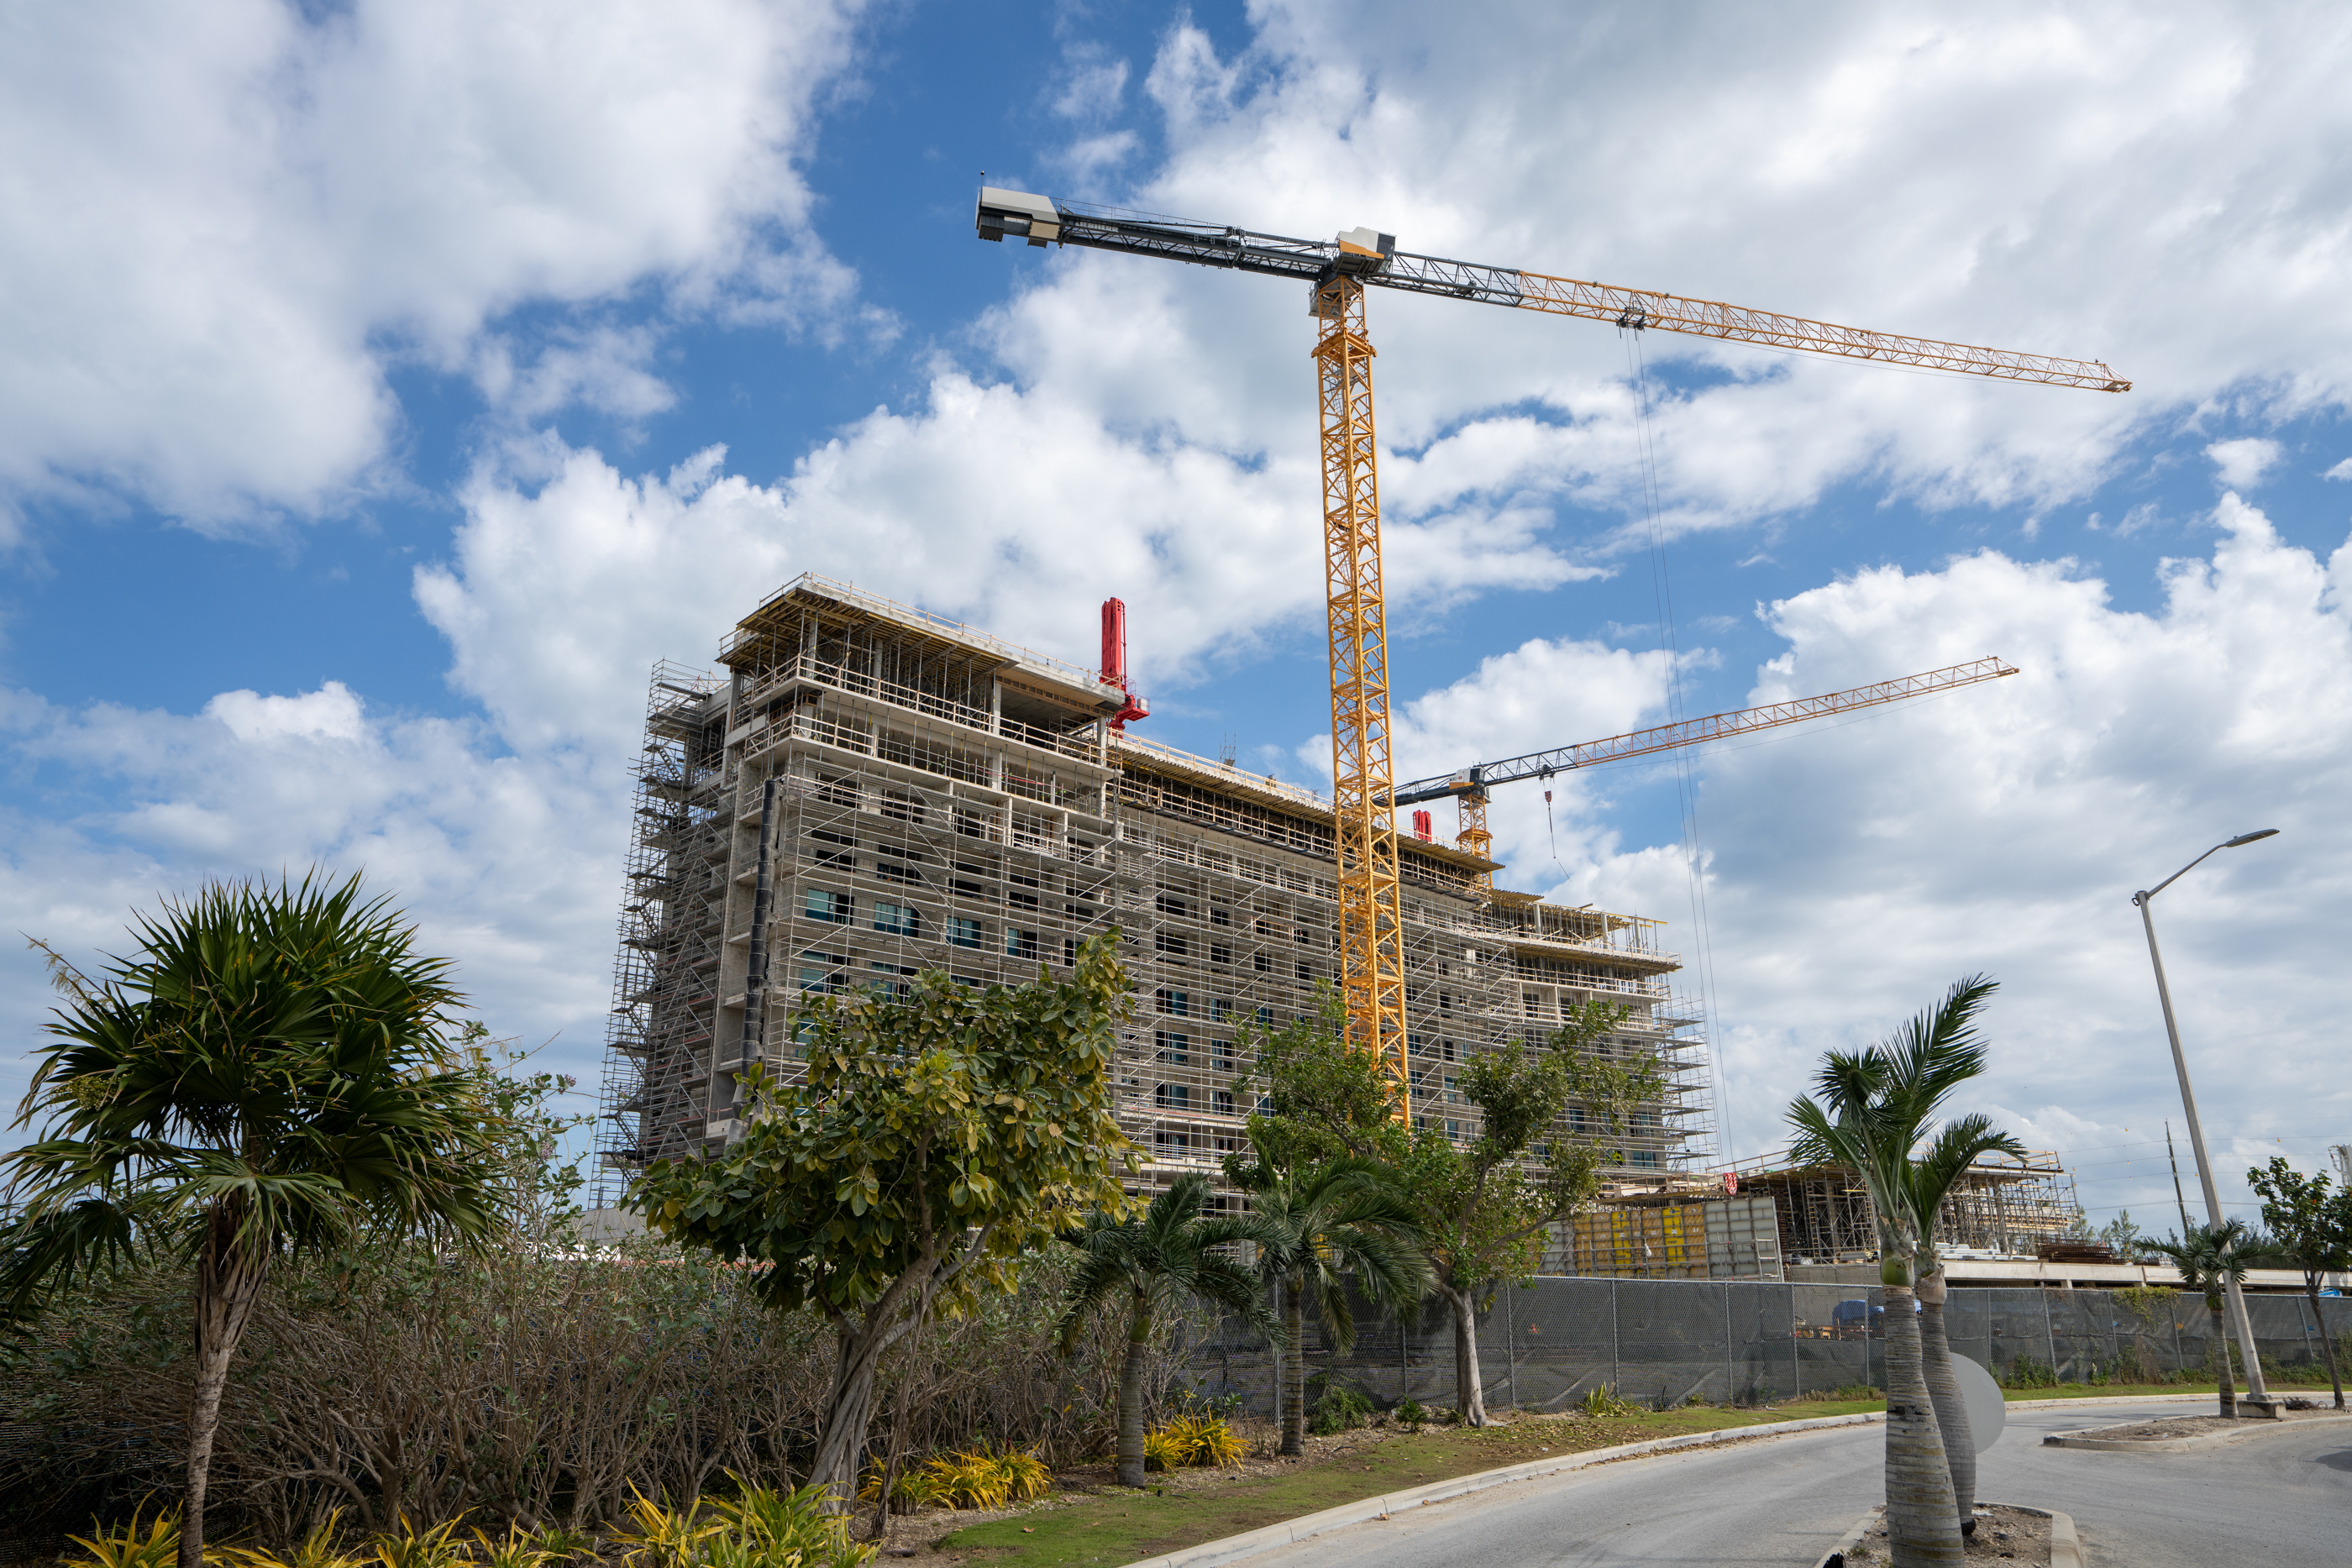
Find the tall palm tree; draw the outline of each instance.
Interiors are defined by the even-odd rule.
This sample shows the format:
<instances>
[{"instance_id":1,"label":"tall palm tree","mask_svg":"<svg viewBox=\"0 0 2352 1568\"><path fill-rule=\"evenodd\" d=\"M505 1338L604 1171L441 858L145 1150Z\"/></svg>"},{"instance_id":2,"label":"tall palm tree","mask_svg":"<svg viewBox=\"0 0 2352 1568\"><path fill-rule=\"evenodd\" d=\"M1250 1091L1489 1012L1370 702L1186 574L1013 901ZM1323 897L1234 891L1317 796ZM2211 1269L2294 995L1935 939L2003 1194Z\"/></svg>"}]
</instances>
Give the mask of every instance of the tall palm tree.
<instances>
[{"instance_id":1,"label":"tall palm tree","mask_svg":"<svg viewBox=\"0 0 2352 1568\"><path fill-rule=\"evenodd\" d=\"M1949 1456L1927 1377L1914 1271L1922 1242L1912 1154L1937 1106L1958 1083L1982 1071L1984 1053L1973 1019L1996 986L1988 977L1974 975L1955 984L1937 1006L1916 1017L1891 1040L1863 1052L1826 1052L1815 1081L1823 1103L1801 1095L1789 1108L1794 1160L1843 1166L1857 1173L1871 1200L1878 1232L1885 1331L1888 1409L1885 1464L1890 1545L1896 1568L1959 1568L1964 1551Z\"/></svg>"},{"instance_id":2,"label":"tall palm tree","mask_svg":"<svg viewBox=\"0 0 2352 1568\"><path fill-rule=\"evenodd\" d=\"M357 877L331 887L313 875L299 884L217 883L134 924L135 951L91 979L52 958L68 1005L58 1011L15 1124L46 1117L42 1137L0 1158L16 1211L0 1241L0 1314L20 1327L81 1274L120 1259L175 1257L193 1264L195 1354L180 1552L181 1568L201 1568L208 1469L223 1390L238 1340L275 1260L347 1242L364 1228L430 1232L477 1246L501 1218L507 1152L503 1124L485 1097L486 1073L453 1043L448 964L414 951L414 930L382 900L362 902Z\"/></svg>"},{"instance_id":3,"label":"tall palm tree","mask_svg":"<svg viewBox=\"0 0 2352 1568\"><path fill-rule=\"evenodd\" d=\"M1302 1333L1305 1311L1314 1308L1336 1350L1344 1354L1352 1348L1356 1324L1343 1288L1349 1276L1370 1303L1400 1310L1426 1297L1433 1277L1409 1198L1387 1166L1349 1156L1297 1171L1258 1167L1252 1191L1253 1217L1266 1228L1258 1249L1257 1272L1279 1294L1285 1345L1281 1454L1303 1454L1305 1377Z\"/></svg>"},{"instance_id":4,"label":"tall palm tree","mask_svg":"<svg viewBox=\"0 0 2352 1568\"><path fill-rule=\"evenodd\" d=\"M1157 1312L1191 1298L1244 1316L1256 1331L1278 1341L1281 1330L1262 1299L1253 1271L1223 1250L1239 1242L1267 1243L1276 1234L1255 1216L1203 1218L1210 1186L1205 1176L1188 1173L1152 1201L1140 1219L1118 1222L1097 1211L1064 1238L1080 1249L1084 1258L1066 1288L1060 1332L1066 1354L1104 1301L1125 1295L1128 1312L1128 1343L1119 1382L1117 1473L1121 1485L1145 1486L1143 1373L1152 1324Z\"/></svg>"},{"instance_id":5,"label":"tall palm tree","mask_svg":"<svg viewBox=\"0 0 2352 1568\"><path fill-rule=\"evenodd\" d=\"M1961 1534L1973 1535L1977 1472L1977 1450L1950 1351L1945 1317L1947 1284L1933 1234L1945 1197L1979 1155L1999 1152L2023 1158L2023 1146L1981 1114L1970 1113L1943 1126L1922 1155L1912 1162L1910 1194L1917 1250L1915 1257L1924 1375L1946 1452Z\"/></svg>"},{"instance_id":6,"label":"tall palm tree","mask_svg":"<svg viewBox=\"0 0 2352 1568\"><path fill-rule=\"evenodd\" d=\"M2233 1220L2189 1227L2185 1236L2178 1240L2148 1243L2148 1249L2170 1260L2181 1275L2186 1290L2202 1293L2212 1322L2212 1342L2219 1349L2218 1375L2219 1414L2224 1417L2235 1418L2236 1406L2228 1335L2224 1329L2223 1304L2228 1283L2242 1283L2248 1269L2268 1262L2274 1249L2267 1239L2249 1230L2242 1221Z\"/></svg>"}]
</instances>

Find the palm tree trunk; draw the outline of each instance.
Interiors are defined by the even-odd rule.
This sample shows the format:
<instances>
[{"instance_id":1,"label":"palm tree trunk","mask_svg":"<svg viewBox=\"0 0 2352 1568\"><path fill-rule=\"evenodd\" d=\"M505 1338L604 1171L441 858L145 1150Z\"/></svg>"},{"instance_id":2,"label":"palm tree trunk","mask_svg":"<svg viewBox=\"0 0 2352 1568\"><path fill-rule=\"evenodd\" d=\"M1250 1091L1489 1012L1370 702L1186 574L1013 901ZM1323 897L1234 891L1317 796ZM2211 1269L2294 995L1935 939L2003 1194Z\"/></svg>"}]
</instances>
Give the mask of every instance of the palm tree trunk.
<instances>
[{"instance_id":1,"label":"palm tree trunk","mask_svg":"<svg viewBox=\"0 0 2352 1568\"><path fill-rule=\"evenodd\" d=\"M202 1568L208 1472L228 1368L268 1270L268 1256L250 1257L236 1238L240 1211L224 1204L210 1212L206 1238L198 1260L195 1282L195 1362L187 1459L186 1491L179 1541L179 1568Z\"/></svg>"},{"instance_id":2,"label":"palm tree trunk","mask_svg":"<svg viewBox=\"0 0 2352 1568\"><path fill-rule=\"evenodd\" d=\"M1977 1451L1948 1344L1945 1318L1947 1280L1940 1269L1918 1282L1923 1374L1945 1450L1954 1497L1956 1517L1963 1537L1974 1533L1974 1509L1977 1471Z\"/></svg>"},{"instance_id":3,"label":"palm tree trunk","mask_svg":"<svg viewBox=\"0 0 2352 1568\"><path fill-rule=\"evenodd\" d=\"M2208 1297L2209 1308L2213 1322L2213 1342L2220 1349L2218 1393L2221 1416L2235 1419L2236 1402L2231 1368L2231 1349L2224 1325L2222 1309L2218 1297Z\"/></svg>"},{"instance_id":4,"label":"palm tree trunk","mask_svg":"<svg viewBox=\"0 0 2352 1568\"><path fill-rule=\"evenodd\" d=\"M1146 1486L1144 1435L1144 1369L1150 1326L1150 1302L1147 1292L1138 1289L1135 1292L1128 1343L1121 1369L1118 1394L1117 1476L1119 1484L1138 1488Z\"/></svg>"},{"instance_id":5,"label":"palm tree trunk","mask_svg":"<svg viewBox=\"0 0 2352 1568\"><path fill-rule=\"evenodd\" d=\"M1883 1291L1886 1342L1887 1404L1885 1458L1886 1514L1894 1568L1961 1568L1964 1559L1948 1464L1923 1372L1920 1325L1910 1289L1888 1284Z\"/></svg>"},{"instance_id":6,"label":"palm tree trunk","mask_svg":"<svg viewBox=\"0 0 2352 1568\"><path fill-rule=\"evenodd\" d=\"M2347 1407L2345 1396L2336 1361L2333 1338L2328 1332L2326 1321L2322 1311L2317 1277L2306 1275L2306 1284L2324 1357L2334 1391L2335 1408L2341 1410Z\"/></svg>"},{"instance_id":7,"label":"palm tree trunk","mask_svg":"<svg viewBox=\"0 0 2352 1568\"><path fill-rule=\"evenodd\" d=\"M1283 1364L1285 1392L1279 1454L1286 1456L1303 1456L1304 1402L1306 1384L1302 1301L1305 1287L1304 1275L1296 1275L1282 1281L1282 1310L1286 1345Z\"/></svg>"},{"instance_id":8,"label":"palm tree trunk","mask_svg":"<svg viewBox=\"0 0 2352 1568\"><path fill-rule=\"evenodd\" d=\"M1483 1397L1483 1385L1478 1360L1473 1291L1448 1284L1440 1286L1452 1308L1456 1379L1456 1408L1461 1421L1466 1427L1482 1427L1489 1422Z\"/></svg>"}]
</instances>

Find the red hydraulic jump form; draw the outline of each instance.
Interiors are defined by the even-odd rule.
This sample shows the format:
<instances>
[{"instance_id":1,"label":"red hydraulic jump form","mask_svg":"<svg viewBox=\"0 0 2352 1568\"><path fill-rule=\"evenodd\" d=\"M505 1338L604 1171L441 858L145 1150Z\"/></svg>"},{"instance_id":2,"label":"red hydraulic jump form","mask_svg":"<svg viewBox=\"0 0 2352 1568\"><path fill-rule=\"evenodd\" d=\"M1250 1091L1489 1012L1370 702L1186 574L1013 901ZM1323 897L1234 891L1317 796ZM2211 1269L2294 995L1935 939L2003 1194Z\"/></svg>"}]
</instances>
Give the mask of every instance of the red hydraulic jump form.
<instances>
[{"instance_id":1,"label":"red hydraulic jump form","mask_svg":"<svg viewBox=\"0 0 2352 1568\"><path fill-rule=\"evenodd\" d=\"M1149 716L1148 703L1129 690L1127 668L1126 608L1121 599L1112 598L1104 601L1101 612L1101 660L1099 676L1102 684L1114 686L1128 695L1125 706L1111 721L1111 728L1123 731L1128 722Z\"/></svg>"}]
</instances>

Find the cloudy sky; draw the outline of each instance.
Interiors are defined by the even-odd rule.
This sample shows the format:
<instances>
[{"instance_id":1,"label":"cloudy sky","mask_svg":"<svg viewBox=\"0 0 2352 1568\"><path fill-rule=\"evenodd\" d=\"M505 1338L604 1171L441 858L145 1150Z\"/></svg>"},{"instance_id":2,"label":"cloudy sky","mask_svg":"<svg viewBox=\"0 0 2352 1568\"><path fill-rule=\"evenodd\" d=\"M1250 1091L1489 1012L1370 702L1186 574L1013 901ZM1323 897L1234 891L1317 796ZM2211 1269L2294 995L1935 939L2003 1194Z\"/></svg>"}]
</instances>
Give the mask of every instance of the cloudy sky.
<instances>
[{"instance_id":1,"label":"cloudy sky","mask_svg":"<svg viewBox=\"0 0 2352 1568\"><path fill-rule=\"evenodd\" d=\"M2352 1134L2342 1002L2352 890L2352 292L2350 16L2323 5L1556 5L1281 3L155 3L10 9L0 27L0 710L5 923L88 960L120 940L126 913L213 875L362 868L455 956L485 1019L591 1082L597 1069L635 732L653 659L701 663L759 593L812 569L1088 663L1097 601L1124 596L1153 736L1315 782L1327 772L1308 322L1296 286L1106 256L977 244L969 219L978 180L1297 235L1371 224L1410 249L1738 302L1879 329L2107 361L2137 385L2122 397L1868 368L1411 296L1372 298L1402 765L1414 773L1998 653L2017 678L1669 765L1623 767L1497 795L1507 883L1662 917L1722 1045L1722 1152L1760 1153L1822 1049L1866 1042L1969 971L2001 980L1980 1104L2078 1169L2090 1214L2171 1223L2161 1135L2179 1115L2131 891L2246 828L2282 834L2201 866L2158 904L2209 1129L2226 1177L2276 1152L2311 1168ZM0 1091L15 1100L47 1001L24 950L5 956Z\"/></svg>"}]
</instances>

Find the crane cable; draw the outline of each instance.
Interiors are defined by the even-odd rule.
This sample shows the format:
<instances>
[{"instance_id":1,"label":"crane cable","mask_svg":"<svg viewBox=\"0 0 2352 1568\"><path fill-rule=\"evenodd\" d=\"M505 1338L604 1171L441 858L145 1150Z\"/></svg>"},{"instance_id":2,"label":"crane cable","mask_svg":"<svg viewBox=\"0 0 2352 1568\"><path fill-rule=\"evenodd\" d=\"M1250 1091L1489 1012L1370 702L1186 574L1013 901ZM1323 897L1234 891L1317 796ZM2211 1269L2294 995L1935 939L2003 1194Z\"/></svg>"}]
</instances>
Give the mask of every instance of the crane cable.
<instances>
[{"instance_id":1,"label":"crane cable","mask_svg":"<svg viewBox=\"0 0 2352 1568\"><path fill-rule=\"evenodd\" d=\"M1645 356L1639 343L1644 322L1634 318L1619 322L1637 396L1637 446L1642 465L1643 492L1662 651L1667 655L1667 706L1670 724L1685 722L1679 643L1663 532L1654 436L1651 423ZM1687 888L1696 943L1697 976L1708 1039L1709 1085L1713 1092L1718 1154L1727 1113L1709 915L1702 863L1704 852L1697 811L1696 791L1688 749L1677 748L1675 759Z\"/></svg>"}]
</instances>

